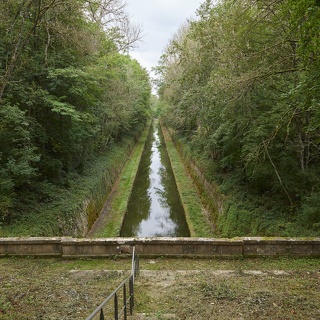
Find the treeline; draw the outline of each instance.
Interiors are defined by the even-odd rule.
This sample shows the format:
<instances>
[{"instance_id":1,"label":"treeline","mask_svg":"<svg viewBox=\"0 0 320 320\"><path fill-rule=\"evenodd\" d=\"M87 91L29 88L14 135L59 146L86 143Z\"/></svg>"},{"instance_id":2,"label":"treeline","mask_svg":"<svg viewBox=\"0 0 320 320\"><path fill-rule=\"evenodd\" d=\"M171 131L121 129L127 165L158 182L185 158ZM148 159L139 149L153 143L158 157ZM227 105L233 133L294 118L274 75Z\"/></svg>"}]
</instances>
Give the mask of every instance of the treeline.
<instances>
[{"instance_id":1,"label":"treeline","mask_svg":"<svg viewBox=\"0 0 320 320\"><path fill-rule=\"evenodd\" d=\"M132 25L125 11L125 5L122 0L12 0L0 2L0 223L7 222L22 214L36 203L50 201L50 191L53 185L68 189L69 181L82 174L93 160L101 155L105 155L114 143L121 140L125 135L136 133L143 128L149 115L150 83L147 71L127 54L130 48L136 45L141 33L139 27Z\"/></svg>"},{"instance_id":2,"label":"treeline","mask_svg":"<svg viewBox=\"0 0 320 320\"><path fill-rule=\"evenodd\" d=\"M282 235L286 236L319 235L320 225L320 2L315 0L222 0L218 2L207 0L199 8L196 19L183 26L170 42L158 66L160 104L163 108L163 119L173 130L182 143L187 145L206 173L207 177L220 185L220 192L227 194L223 213L216 216L217 232L225 236L250 235Z\"/></svg>"}]
</instances>

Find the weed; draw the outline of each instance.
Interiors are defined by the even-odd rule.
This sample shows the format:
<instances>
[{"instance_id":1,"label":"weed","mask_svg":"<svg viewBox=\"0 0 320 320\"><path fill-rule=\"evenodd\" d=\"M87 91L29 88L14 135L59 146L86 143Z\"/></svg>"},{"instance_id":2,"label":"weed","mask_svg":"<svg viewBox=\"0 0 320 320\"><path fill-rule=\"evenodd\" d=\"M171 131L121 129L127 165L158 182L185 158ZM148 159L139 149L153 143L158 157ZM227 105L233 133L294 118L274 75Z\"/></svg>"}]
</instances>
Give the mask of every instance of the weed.
<instances>
[{"instance_id":1,"label":"weed","mask_svg":"<svg viewBox=\"0 0 320 320\"><path fill-rule=\"evenodd\" d=\"M150 313L157 319L169 319L167 315L175 314L177 318L192 320L218 318L222 320L237 319L289 319L288 314L292 315L291 319L320 319L318 287L319 289L319 259L244 259L240 260L178 259L169 259L163 258L157 260L141 259L141 275L135 279L135 313ZM20 320L35 319L41 313L45 319L58 319L75 320L90 314L120 283L126 276L131 266L131 259L64 260L56 259L25 259L17 258L1 258L0 263L0 319ZM282 277L273 272L273 277L246 274L245 270L285 270L290 276ZM243 276L236 272L229 274L215 272L219 270L240 270L244 270ZM125 270L120 272L114 270Z\"/></svg>"},{"instance_id":2,"label":"weed","mask_svg":"<svg viewBox=\"0 0 320 320\"><path fill-rule=\"evenodd\" d=\"M98 227L91 235L94 237L116 237L120 236L121 229L123 220L131 193L138 168L145 143L150 127L151 123L149 122L147 126L131 154L130 161L127 162L124 168L118 181L117 187L115 188L113 193L109 200L108 206L103 214L104 216L101 220Z\"/></svg>"},{"instance_id":3,"label":"weed","mask_svg":"<svg viewBox=\"0 0 320 320\"><path fill-rule=\"evenodd\" d=\"M0 298L0 315L2 314L6 314L11 308L12 310L12 306L10 301L6 301L5 299Z\"/></svg>"},{"instance_id":4,"label":"weed","mask_svg":"<svg viewBox=\"0 0 320 320\"><path fill-rule=\"evenodd\" d=\"M204 283L200 285L201 287L201 291L205 298L212 298L220 300L232 300L236 297L234 290L231 289L230 285L229 285L225 283L217 284L208 283Z\"/></svg>"},{"instance_id":5,"label":"weed","mask_svg":"<svg viewBox=\"0 0 320 320\"><path fill-rule=\"evenodd\" d=\"M47 200L42 202L32 203L22 211L25 213L10 224L4 224L0 225L0 237L17 236L60 236L65 235L80 236L84 236L83 231L84 227L80 217L81 215L88 219L89 228L91 226L99 213L106 199L106 195L108 190L110 191L119 174L119 170L124 164L129 154L133 147L133 139L126 138L117 144L113 144L110 148L107 153L92 161L82 176L75 175L69 179L69 188L64 188L51 184L43 183L42 187Z\"/></svg>"},{"instance_id":6,"label":"weed","mask_svg":"<svg viewBox=\"0 0 320 320\"><path fill-rule=\"evenodd\" d=\"M191 236L198 237L207 237L213 235L213 229L206 217L204 211L200 198L193 183L173 142L167 129L162 125L163 137L164 137L168 153L178 189L181 199L185 213Z\"/></svg>"}]
</instances>

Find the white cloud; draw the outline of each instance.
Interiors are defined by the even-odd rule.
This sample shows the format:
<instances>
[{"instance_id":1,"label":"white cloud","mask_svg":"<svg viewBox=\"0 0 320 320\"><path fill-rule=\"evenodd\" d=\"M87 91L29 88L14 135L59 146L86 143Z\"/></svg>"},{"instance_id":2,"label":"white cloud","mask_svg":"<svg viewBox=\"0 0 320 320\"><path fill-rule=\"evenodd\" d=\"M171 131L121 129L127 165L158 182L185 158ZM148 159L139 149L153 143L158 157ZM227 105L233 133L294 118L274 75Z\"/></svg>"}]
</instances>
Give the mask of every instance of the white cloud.
<instances>
[{"instance_id":1,"label":"white cloud","mask_svg":"<svg viewBox=\"0 0 320 320\"><path fill-rule=\"evenodd\" d=\"M150 72L152 67L157 66L160 57L163 53L165 48L169 41L173 36L186 21L188 19L196 17L196 11L205 0L127 0L127 11L131 17L131 20L135 23L142 26L144 36L143 41L138 48L131 52L131 56L139 61L140 64Z\"/></svg>"}]
</instances>

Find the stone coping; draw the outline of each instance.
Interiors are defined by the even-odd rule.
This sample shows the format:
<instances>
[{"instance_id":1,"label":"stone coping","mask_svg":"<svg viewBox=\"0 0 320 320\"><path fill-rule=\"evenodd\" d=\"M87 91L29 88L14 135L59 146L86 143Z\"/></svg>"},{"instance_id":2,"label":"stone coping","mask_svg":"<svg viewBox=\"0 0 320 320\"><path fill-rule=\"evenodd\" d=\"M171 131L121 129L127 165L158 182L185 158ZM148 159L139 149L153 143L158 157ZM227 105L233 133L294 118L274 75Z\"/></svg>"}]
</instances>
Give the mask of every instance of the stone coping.
<instances>
[{"instance_id":1,"label":"stone coping","mask_svg":"<svg viewBox=\"0 0 320 320\"><path fill-rule=\"evenodd\" d=\"M162 256L185 257L201 257L260 256L311 256L320 257L320 238L274 238L252 237L235 238L231 239L223 238L168 238L164 237L158 238L82 238L60 237L47 238L45 237L9 237L7 238L0 238L0 257L13 256L41 256L69 258L94 258L116 256L124 256L131 255L133 246L135 246L137 253L141 256Z\"/></svg>"}]
</instances>

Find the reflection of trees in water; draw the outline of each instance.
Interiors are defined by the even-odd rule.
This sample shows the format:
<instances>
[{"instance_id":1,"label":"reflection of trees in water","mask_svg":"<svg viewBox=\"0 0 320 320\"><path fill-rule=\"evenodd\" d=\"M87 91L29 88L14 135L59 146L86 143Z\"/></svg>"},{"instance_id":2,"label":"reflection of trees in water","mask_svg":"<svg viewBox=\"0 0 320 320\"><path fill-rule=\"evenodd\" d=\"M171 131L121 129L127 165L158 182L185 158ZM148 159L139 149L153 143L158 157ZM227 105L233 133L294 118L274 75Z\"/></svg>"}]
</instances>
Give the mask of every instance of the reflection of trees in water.
<instances>
[{"instance_id":1,"label":"reflection of trees in water","mask_svg":"<svg viewBox=\"0 0 320 320\"><path fill-rule=\"evenodd\" d=\"M154 130L152 126L149 132L148 136L139 166L133 187L132 193L128 204L127 211L122 228L121 233L122 236L128 236L140 234L141 230L139 222L148 218L148 215L150 211L150 196L148 191L150 184L150 170L152 155L152 146L154 138L153 137Z\"/></svg>"},{"instance_id":2,"label":"reflection of trees in water","mask_svg":"<svg viewBox=\"0 0 320 320\"><path fill-rule=\"evenodd\" d=\"M171 166L170 160L168 156L166 148L161 147L165 145L162 135L160 133L160 141L161 145L160 152L161 163L164 165L159 169L159 174L161 177L161 181L164 188L163 198L164 198L169 208L170 215L170 219L175 222L176 230L176 234L183 234L188 235L188 227L186 222L185 217L184 211L181 203L180 196L178 192L173 172Z\"/></svg>"},{"instance_id":3,"label":"reflection of trees in water","mask_svg":"<svg viewBox=\"0 0 320 320\"><path fill-rule=\"evenodd\" d=\"M159 129L154 125L149 134L138 170L131 197L129 202L126 216L121 234L123 236L188 236L189 234L183 210L171 167L170 161L168 157L162 135Z\"/></svg>"}]
</instances>

